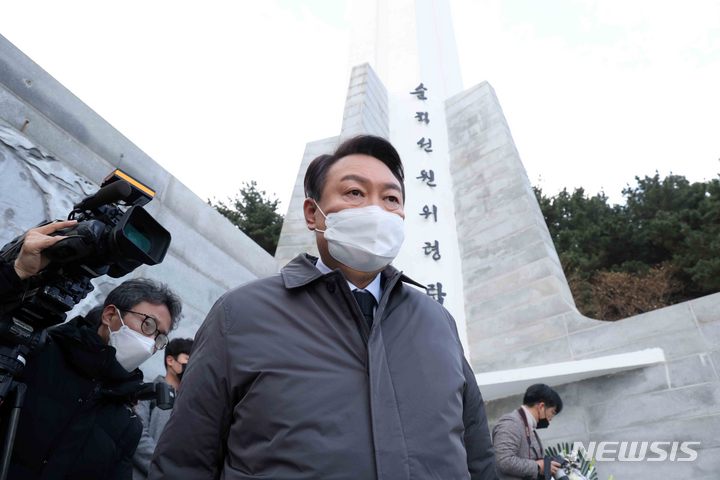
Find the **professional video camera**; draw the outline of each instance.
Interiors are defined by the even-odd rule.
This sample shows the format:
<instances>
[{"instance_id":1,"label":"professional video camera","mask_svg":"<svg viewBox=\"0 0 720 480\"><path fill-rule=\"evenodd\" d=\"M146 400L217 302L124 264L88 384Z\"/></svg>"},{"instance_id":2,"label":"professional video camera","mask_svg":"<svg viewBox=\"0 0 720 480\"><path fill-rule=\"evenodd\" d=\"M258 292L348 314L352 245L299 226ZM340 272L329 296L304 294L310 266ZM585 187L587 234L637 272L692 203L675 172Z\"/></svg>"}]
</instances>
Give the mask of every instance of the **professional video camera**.
<instances>
[{"instance_id":1,"label":"professional video camera","mask_svg":"<svg viewBox=\"0 0 720 480\"><path fill-rule=\"evenodd\" d=\"M64 322L69 311L93 290L91 279L104 275L116 278L124 276L143 264L154 265L162 262L170 244L171 234L141 207L154 198L154 191L121 171L116 169L103 182L99 190L76 204L68 216L69 220L78 220L76 225L52 234L67 237L41 252L50 261L47 267L37 275L26 280L26 289L22 292L0 296L0 404L11 393L15 393L5 445L3 447L1 480L5 476L19 414L23 401L25 385L15 380L33 351L41 348L47 337L46 328ZM138 393L138 399L156 396L160 408L172 406L173 392L158 391L150 383L148 388ZM19 254L25 237L19 236L0 249L0 257L11 265Z\"/></svg>"},{"instance_id":2,"label":"professional video camera","mask_svg":"<svg viewBox=\"0 0 720 480\"><path fill-rule=\"evenodd\" d=\"M576 450L565 455L556 455L548 458L559 463L560 467L553 477L556 480L589 480L593 472L594 468L591 466L587 476L583 472L583 458Z\"/></svg>"},{"instance_id":3,"label":"professional video camera","mask_svg":"<svg viewBox=\"0 0 720 480\"><path fill-rule=\"evenodd\" d=\"M598 476L594 462L582 445L571 444L567 442L563 442L553 446L548 447L545 451L545 478L553 478L555 480L597 480ZM549 468L550 461L555 461L561 465L554 477L550 477Z\"/></svg>"},{"instance_id":4,"label":"professional video camera","mask_svg":"<svg viewBox=\"0 0 720 480\"><path fill-rule=\"evenodd\" d=\"M568 460L563 457L553 457L553 460L558 462L561 466L556 473L553 478L556 480L587 480L587 477L584 476L577 465L575 465Z\"/></svg>"},{"instance_id":5,"label":"professional video camera","mask_svg":"<svg viewBox=\"0 0 720 480\"><path fill-rule=\"evenodd\" d=\"M171 241L169 233L141 207L154 197L154 191L119 170L115 170L104 181L99 191L76 204L67 219L79 221L76 226L54 233L67 237L42 252L50 261L48 267L38 275L28 280L28 288L22 293L0 299L0 311L36 328L46 328L64 321L67 313L93 289L90 279L104 275L119 278L129 273L142 264L154 265L162 261ZM0 257L11 264L20 252L24 238L20 235L0 250ZM120 208L119 204L130 207L124 210Z\"/></svg>"},{"instance_id":6,"label":"professional video camera","mask_svg":"<svg viewBox=\"0 0 720 480\"><path fill-rule=\"evenodd\" d=\"M176 393L173 387L164 382L159 382L155 383L144 383L142 389L136 393L135 398L137 400L151 400L155 402L155 406L162 410L167 410L172 408L174 404Z\"/></svg>"}]
</instances>

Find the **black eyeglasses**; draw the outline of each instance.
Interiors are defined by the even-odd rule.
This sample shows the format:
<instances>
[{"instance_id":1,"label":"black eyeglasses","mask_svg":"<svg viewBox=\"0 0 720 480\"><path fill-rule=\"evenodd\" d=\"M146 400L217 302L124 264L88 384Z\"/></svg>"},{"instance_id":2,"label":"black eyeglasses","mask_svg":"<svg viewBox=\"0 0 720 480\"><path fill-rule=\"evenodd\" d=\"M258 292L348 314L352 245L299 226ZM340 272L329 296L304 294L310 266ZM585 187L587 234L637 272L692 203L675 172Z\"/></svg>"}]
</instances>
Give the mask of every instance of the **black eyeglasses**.
<instances>
[{"instance_id":1,"label":"black eyeglasses","mask_svg":"<svg viewBox=\"0 0 720 480\"><path fill-rule=\"evenodd\" d=\"M121 311L137 315L143 318L141 325L141 329L142 333L149 336L154 335L155 345L156 350L161 350L165 348L169 341L166 334L158 331L158 322L156 318L146 314L125 309L121 309Z\"/></svg>"}]
</instances>

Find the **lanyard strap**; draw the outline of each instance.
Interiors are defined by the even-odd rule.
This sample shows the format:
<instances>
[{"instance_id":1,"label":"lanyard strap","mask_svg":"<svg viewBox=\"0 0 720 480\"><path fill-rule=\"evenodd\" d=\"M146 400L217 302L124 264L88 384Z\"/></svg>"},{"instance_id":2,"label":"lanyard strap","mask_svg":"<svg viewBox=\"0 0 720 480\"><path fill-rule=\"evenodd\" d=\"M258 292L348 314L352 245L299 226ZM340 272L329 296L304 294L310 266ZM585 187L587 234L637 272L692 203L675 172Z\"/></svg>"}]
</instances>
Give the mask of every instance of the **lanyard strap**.
<instances>
[{"instance_id":1,"label":"lanyard strap","mask_svg":"<svg viewBox=\"0 0 720 480\"><path fill-rule=\"evenodd\" d=\"M529 454L531 450L534 455L536 460L542 458L538 454L536 449L532 445L530 434L530 428L527 420L526 415L522 407L518 408L518 412L524 424L525 428L526 438L528 444L529 450ZM536 437L537 439L537 434L538 433L534 432Z\"/></svg>"}]
</instances>

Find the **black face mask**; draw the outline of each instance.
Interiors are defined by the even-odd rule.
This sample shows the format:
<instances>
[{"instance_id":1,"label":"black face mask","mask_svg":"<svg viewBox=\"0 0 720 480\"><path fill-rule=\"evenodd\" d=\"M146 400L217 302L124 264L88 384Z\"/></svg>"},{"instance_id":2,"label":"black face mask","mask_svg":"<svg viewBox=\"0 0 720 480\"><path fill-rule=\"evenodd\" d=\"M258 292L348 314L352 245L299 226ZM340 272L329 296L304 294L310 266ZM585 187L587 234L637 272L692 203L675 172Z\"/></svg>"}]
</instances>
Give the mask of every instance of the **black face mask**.
<instances>
[{"instance_id":1,"label":"black face mask","mask_svg":"<svg viewBox=\"0 0 720 480\"><path fill-rule=\"evenodd\" d=\"M546 416L545 418L542 418L538 420L536 425L536 429L543 429L548 428L549 424L549 421ZM544 408L545 413L547 416L546 408Z\"/></svg>"},{"instance_id":2,"label":"black face mask","mask_svg":"<svg viewBox=\"0 0 720 480\"><path fill-rule=\"evenodd\" d=\"M178 374L177 372L176 375L179 381L181 381L187 364L180 364L181 366L181 370Z\"/></svg>"}]
</instances>

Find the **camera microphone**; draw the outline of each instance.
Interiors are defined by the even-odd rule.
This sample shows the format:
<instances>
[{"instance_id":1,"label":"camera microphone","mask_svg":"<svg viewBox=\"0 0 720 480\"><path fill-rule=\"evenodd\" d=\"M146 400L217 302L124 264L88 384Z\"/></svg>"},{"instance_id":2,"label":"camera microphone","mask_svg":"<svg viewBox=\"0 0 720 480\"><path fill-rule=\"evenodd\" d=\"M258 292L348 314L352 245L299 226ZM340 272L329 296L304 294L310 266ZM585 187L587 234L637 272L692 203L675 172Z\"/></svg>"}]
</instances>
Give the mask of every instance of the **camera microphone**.
<instances>
[{"instance_id":1,"label":"camera microphone","mask_svg":"<svg viewBox=\"0 0 720 480\"><path fill-rule=\"evenodd\" d=\"M95 194L84 199L74 206L76 210L92 210L103 205L117 202L128 198L132 193L132 188L130 184L123 180L117 180L99 189Z\"/></svg>"}]
</instances>

